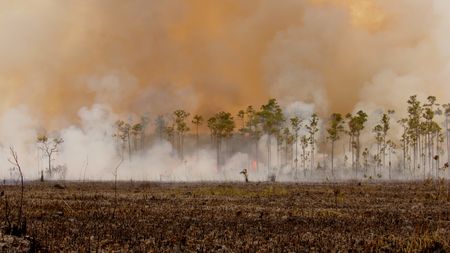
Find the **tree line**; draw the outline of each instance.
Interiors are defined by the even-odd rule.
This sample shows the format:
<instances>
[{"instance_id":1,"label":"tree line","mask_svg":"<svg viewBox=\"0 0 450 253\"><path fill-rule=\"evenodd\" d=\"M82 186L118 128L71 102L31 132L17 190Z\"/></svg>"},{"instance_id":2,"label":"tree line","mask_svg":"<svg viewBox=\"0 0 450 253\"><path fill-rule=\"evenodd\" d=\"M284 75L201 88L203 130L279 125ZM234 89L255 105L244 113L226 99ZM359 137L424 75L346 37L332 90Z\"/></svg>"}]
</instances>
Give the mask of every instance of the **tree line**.
<instances>
[{"instance_id":1,"label":"tree line","mask_svg":"<svg viewBox=\"0 0 450 253\"><path fill-rule=\"evenodd\" d=\"M394 110L386 110L380 114L375 126L368 126L369 115L361 109L355 113L332 113L327 117L320 118L315 112L308 116L296 115L288 117L276 99L271 99L259 107L250 106L238 111L236 115L222 110L207 118L197 114L193 115L182 109L176 110L168 115L158 115L153 122L153 134L149 133L151 122L149 117L142 117L136 122L118 120L115 124L115 131L113 135L117 140L120 156L131 160L134 155L146 149L152 140L166 141L172 144L174 154L181 160L185 159L186 137L190 137L191 148L188 152L199 159L199 149L206 144L201 139L206 135L204 129L209 129L209 146L216 150L217 169L220 172L229 155L237 151L246 153L251 157L253 170L265 170L268 180L275 180L281 169L287 170L293 178L306 177L315 171L324 171L333 178L342 170L351 171L355 178L366 177L383 177L382 172L387 170L390 179L394 169L412 177L439 177L441 172L448 168L450 142L449 138L450 104L439 104L435 96L430 96L424 101L420 101L415 94L407 100L407 115L397 120ZM41 149L48 159L48 173L52 173L51 161L53 153L58 152L58 145L64 141L59 138L50 139L45 135L40 135L37 140ZM399 139L390 132L395 123L401 128L402 134ZM319 153L325 158L317 159ZM365 143L361 140L364 135ZM367 135L371 136L368 142Z\"/></svg>"}]
</instances>

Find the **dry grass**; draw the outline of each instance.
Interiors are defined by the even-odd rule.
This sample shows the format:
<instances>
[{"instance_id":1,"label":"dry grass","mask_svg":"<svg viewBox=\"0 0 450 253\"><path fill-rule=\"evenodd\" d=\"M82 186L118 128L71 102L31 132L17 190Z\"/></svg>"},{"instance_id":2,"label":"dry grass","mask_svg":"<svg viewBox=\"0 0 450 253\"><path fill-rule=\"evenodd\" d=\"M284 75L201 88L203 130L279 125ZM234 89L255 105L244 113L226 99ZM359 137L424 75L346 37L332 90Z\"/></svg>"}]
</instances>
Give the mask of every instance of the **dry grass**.
<instances>
[{"instance_id":1,"label":"dry grass","mask_svg":"<svg viewBox=\"0 0 450 253\"><path fill-rule=\"evenodd\" d=\"M53 184L30 184L25 187L25 214L28 224L28 234L36 239L42 252L73 251L110 251L114 250L140 252L206 251L259 252L346 251L386 251L413 252L443 250L450 251L450 205L445 185L440 187L435 184L418 182L414 183L344 184L218 184L207 183L185 184L130 183L120 183L118 190L118 205L115 218L112 218L114 196L113 183L68 183L65 189L56 188ZM18 202L20 186L2 186L13 207ZM1 201L0 210L2 217L4 203Z\"/></svg>"}]
</instances>

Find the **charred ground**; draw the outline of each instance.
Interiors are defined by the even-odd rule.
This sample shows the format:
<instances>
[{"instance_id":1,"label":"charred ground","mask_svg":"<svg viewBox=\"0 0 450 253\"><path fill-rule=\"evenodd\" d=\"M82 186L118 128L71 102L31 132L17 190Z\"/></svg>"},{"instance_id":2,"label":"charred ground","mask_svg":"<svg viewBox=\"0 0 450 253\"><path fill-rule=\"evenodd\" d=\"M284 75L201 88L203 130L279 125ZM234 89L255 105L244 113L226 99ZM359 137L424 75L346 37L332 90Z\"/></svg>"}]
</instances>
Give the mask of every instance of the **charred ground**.
<instances>
[{"instance_id":1,"label":"charred ground","mask_svg":"<svg viewBox=\"0 0 450 253\"><path fill-rule=\"evenodd\" d=\"M336 184L328 183L319 184L219 183L166 183L122 182L117 186L117 199L114 183L60 183L56 188L54 183L32 183L25 186L25 197L24 214L27 220L27 234L35 239L34 247L41 252L115 250L141 252L211 251L236 252L266 252L347 250L368 251L372 250L401 251L421 251L450 250L450 209L449 182L426 181L410 183L364 183L352 182ZM17 207L20 190L20 186L2 186L12 213ZM3 222L5 218L5 199L2 195L1 208Z\"/></svg>"}]
</instances>

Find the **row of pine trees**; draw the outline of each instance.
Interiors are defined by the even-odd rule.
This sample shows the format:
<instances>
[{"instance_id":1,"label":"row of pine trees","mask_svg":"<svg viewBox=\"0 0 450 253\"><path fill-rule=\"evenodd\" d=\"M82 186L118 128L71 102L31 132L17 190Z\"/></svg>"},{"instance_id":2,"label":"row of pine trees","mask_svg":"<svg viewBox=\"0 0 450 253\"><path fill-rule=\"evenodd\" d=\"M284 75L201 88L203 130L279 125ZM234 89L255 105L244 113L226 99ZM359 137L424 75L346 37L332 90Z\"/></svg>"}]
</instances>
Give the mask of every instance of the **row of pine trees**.
<instances>
[{"instance_id":1,"label":"row of pine trees","mask_svg":"<svg viewBox=\"0 0 450 253\"><path fill-rule=\"evenodd\" d=\"M150 141L149 129L153 129L153 139L166 140L171 143L178 157L183 160L186 154L185 148L186 137L193 143L189 152L198 156L198 150L205 147L205 128L209 130L208 145L215 148L217 156L217 169L220 170L230 153L238 151L248 153L254 162L255 169L266 169L268 177L272 179L282 168L286 168L296 179L316 170L325 170L333 177L341 170L351 170L355 178L364 176L381 177L383 170L387 172L390 179L393 170L400 171L408 176L439 177L439 173L448 167L450 139L449 132L450 104L439 104L435 96L429 96L425 101L421 101L414 95L407 100L407 115L401 118L392 110L387 110L380 114L374 126L368 126L368 113L361 110L353 114L333 113L327 117L319 118L316 112L304 119L299 115L288 118L275 98L257 108L250 106L240 111L235 115L229 112L221 111L205 119L202 115L192 115L184 110L175 110L172 114L157 116L152 125L148 117L142 117L138 123L127 122L120 120L116 122L116 131L115 135L120 143L122 155L127 154L131 160L134 153L144 150ZM401 136L394 136L391 130L394 127L400 127L402 132ZM325 152L328 154L320 161L316 156ZM264 162L264 168L260 168L260 160ZM264 147L259 147L264 136ZM366 141L369 134L371 141ZM276 156L272 153L276 149ZM276 161L271 160L276 157Z\"/></svg>"}]
</instances>

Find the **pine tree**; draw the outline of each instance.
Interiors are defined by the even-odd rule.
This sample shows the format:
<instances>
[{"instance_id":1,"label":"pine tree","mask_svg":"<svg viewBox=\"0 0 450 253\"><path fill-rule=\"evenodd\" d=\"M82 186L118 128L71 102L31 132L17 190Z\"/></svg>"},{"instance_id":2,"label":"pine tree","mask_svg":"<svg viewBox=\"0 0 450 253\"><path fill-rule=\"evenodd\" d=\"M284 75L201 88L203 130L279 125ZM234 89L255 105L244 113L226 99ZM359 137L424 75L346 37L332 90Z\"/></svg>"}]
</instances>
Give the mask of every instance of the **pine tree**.
<instances>
[{"instance_id":1,"label":"pine tree","mask_svg":"<svg viewBox=\"0 0 450 253\"><path fill-rule=\"evenodd\" d=\"M290 121L292 130L294 135L295 149L295 157L294 161L295 165L295 176L297 179L298 175L298 145L299 131L301 127L302 119L300 119L300 118L296 116L290 119Z\"/></svg>"},{"instance_id":2,"label":"pine tree","mask_svg":"<svg viewBox=\"0 0 450 253\"><path fill-rule=\"evenodd\" d=\"M231 137L233 133L235 127L235 123L230 113L224 111L217 113L212 117L208 119L208 129L209 127L216 143L217 159L217 169L219 172L221 163L220 155L221 151L221 147L223 140Z\"/></svg>"},{"instance_id":3,"label":"pine tree","mask_svg":"<svg viewBox=\"0 0 450 253\"><path fill-rule=\"evenodd\" d=\"M192 122L195 126L196 133L196 158L198 161L199 144L199 127L202 125L204 120L202 116L200 115L194 115Z\"/></svg>"},{"instance_id":4,"label":"pine tree","mask_svg":"<svg viewBox=\"0 0 450 253\"><path fill-rule=\"evenodd\" d=\"M360 136L362 131L365 127L365 123L367 122L368 116L366 113L360 110L355 116L351 116L350 115L348 124L349 126L349 130L352 137L353 141L352 145L356 152L355 166L355 172L356 178L357 178L360 165L360 150L361 146L360 141Z\"/></svg>"},{"instance_id":5,"label":"pine tree","mask_svg":"<svg viewBox=\"0 0 450 253\"><path fill-rule=\"evenodd\" d=\"M313 113L309 121L309 123L306 127L309 135L308 140L311 147L311 169L314 169L315 167L315 158L316 138L316 134L319 130L318 126L319 120L317 114Z\"/></svg>"},{"instance_id":6,"label":"pine tree","mask_svg":"<svg viewBox=\"0 0 450 253\"><path fill-rule=\"evenodd\" d=\"M267 172L268 178L273 179L273 175L271 175L271 144L272 136L275 136L281 131L282 125L285 120L281 107L277 103L276 99L270 99L267 104L261 106L261 108L258 114L261 120L262 130L267 136Z\"/></svg>"},{"instance_id":7,"label":"pine tree","mask_svg":"<svg viewBox=\"0 0 450 253\"><path fill-rule=\"evenodd\" d=\"M327 130L328 136L328 140L330 140L331 144L331 168L332 176L334 176L334 156L335 142L339 140L340 139L340 135L344 130L344 119L341 114L337 113L333 113L331 116L329 123L330 124L328 129Z\"/></svg>"},{"instance_id":8,"label":"pine tree","mask_svg":"<svg viewBox=\"0 0 450 253\"><path fill-rule=\"evenodd\" d=\"M189 113L183 110L177 110L173 112L175 123L178 139L177 138L178 147L178 151L181 159L184 159L184 139L185 135L190 129L187 124L186 120L190 115Z\"/></svg>"}]
</instances>

